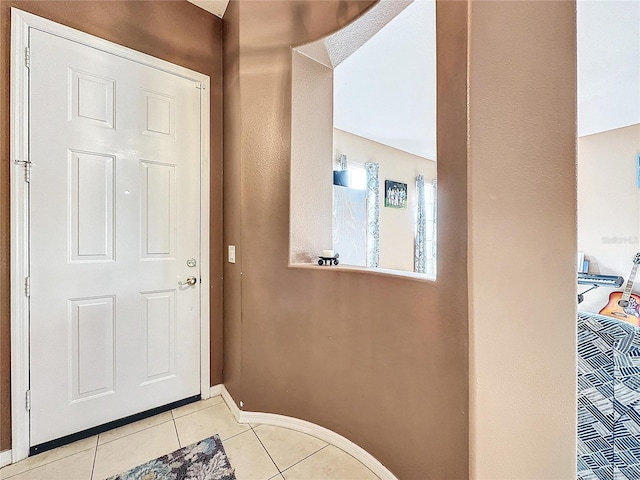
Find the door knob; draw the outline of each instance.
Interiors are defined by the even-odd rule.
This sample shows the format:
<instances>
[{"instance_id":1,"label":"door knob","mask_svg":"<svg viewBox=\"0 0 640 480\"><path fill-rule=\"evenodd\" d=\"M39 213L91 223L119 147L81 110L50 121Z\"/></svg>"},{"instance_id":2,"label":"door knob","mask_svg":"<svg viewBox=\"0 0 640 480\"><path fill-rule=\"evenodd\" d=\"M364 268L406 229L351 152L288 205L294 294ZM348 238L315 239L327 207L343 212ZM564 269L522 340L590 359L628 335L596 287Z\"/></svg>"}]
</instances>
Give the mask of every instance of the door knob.
<instances>
[{"instance_id":1,"label":"door knob","mask_svg":"<svg viewBox=\"0 0 640 480\"><path fill-rule=\"evenodd\" d=\"M197 282L197 280L195 276L190 276L183 282L179 281L178 284L178 285L182 286L187 285L192 286L196 284Z\"/></svg>"}]
</instances>

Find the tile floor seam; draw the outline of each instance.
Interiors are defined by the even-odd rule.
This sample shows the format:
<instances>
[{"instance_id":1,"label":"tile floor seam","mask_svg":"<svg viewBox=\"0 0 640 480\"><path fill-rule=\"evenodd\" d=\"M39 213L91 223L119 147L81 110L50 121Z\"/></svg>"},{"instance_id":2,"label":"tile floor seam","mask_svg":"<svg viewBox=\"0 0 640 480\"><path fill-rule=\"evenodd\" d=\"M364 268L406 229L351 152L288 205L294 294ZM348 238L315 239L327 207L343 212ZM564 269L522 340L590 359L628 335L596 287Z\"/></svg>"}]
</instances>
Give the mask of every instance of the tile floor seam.
<instances>
[{"instance_id":1,"label":"tile floor seam","mask_svg":"<svg viewBox=\"0 0 640 480\"><path fill-rule=\"evenodd\" d=\"M176 417L174 415L172 411L172 417L173 415L175 420L186 417L192 415L196 414L203 411L214 407L219 405L221 404L215 404L217 405L213 405L199 409L189 413L183 414L185 415L180 415Z\"/></svg>"},{"instance_id":2,"label":"tile floor seam","mask_svg":"<svg viewBox=\"0 0 640 480\"><path fill-rule=\"evenodd\" d=\"M258 440L276 468L278 472L278 474L282 474L282 472L279 467L262 441L255 431L252 425L250 423L249 425L251 430ZM278 475L273 475L276 476Z\"/></svg>"},{"instance_id":3,"label":"tile floor seam","mask_svg":"<svg viewBox=\"0 0 640 480\"><path fill-rule=\"evenodd\" d=\"M181 448L183 447L178 430L175 420L175 418L173 418L173 413L172 415L174 428L178 442L179 447Z\"/></svg>"},{"instance_id":4,"label":"tile floor seam","mask_svg":"<svg viewBox=\"0 0 640 480\"><path fill-rule=\"evenodd\" d=\"M52 460L44 461L41 465L38 462L22 471L21 470L6 477L0 474L0 478L10 480L17 478L30 478L29 473L41 468L66 460L75 455L83 454L83 462L86 466L83 476L89 473L87 480L104 480L96 476L100 470L100 462L97 462L97 449L102 445L106 447L117 440L126 439L126 438L156 427L163 427L168 434L171 427L164 427L165 424L172 420L178 445L178 448L184 448L180 436L178 425L178 419L183 419L184 424L188 424L191 420L187 420L187 417L203 412L207 409L224 405L224 402L202 408L185 415L179 416L175 415L172 409L168 420L157 424L146 427L100 444L101 438L106 432L95 436L93 447L82 448L78 451L74 452L70 452ZM351 454L328 442L325 442L314 435L310 435L326 444L283 469L278 466L266 445L259 436L258 429L264 424L256 424L252 425L251 423L241 424L236 420L234 425L245 429L234 434L224 439L222 444L251 430L276 469L277 473L272 475L268 480L286 480L286 473L303 462L305 462L318 453L330 446L334 447L349 457L362 465L376 478L375 474L361 462ZM92 448L94 452L92 460L88 457ZM90 470L88 466L88 461L93 461ZM313 465L317 464L319 460L314 460ZM211 427L217 428L216 424ZM306 468L303 466L298 468ZM57 467L50 467L56 469Z\"/></svg>"},{"instance_id":5,"label":"tile floor seam","mask_svg":"<svg viewBox=\"0 0 640 480\"><path fill-rule=\"evenodd\" d=\"M97 447L94 452L94 456L92 466L90 478L90 480L93 480L95 468L95 463L97 455Z\"/></svg>"},{"instance_id":6,"label":"tile floor seam","mask_svg":"<svg viewBox=\"0 0 640 480\"><path fill-rule=\"evenodd\" d=\"M95 465L97 454L97 450L99 442L99 434L96 439L96 444L94 450L94 456L93 460L91 473L90 480L94 480L93 479L95 469Z\"/></svg>"},{"instance_id":7,"label":"tile floor seam","mask_svg":"<svg viewBox=\"0 0 640 480\"><path fill-rule=\"evenodd\" d=\"M322 450L328 447L333 444L328 443L322 447L314 452L305 457L293 464L288 467L282 471L281 472L283 478L286 478L284 474L293 467L308 459L309 458L318 453Z\"/></svg>"},{"instance_id":8,"label":"tile floor seam","mask_svg":"<svg viewBox=\"0 0 640 480\"><path fill-rule=\"evenodd\" d=\"M0 477L3 480L9 479L16 476L17 475L22 474L20 473L25 473L31 470L26 470L26 471L11 475L12 476L6 477ZM9 465L11 465L10 463Z\"/></svg>"},{"instance_id":9,"label":"tile floor seam","mask_svg":"<svg viewBox=\"0 0 640 480\"><path fill-rule=\"evenodd\" d=\"M106 445L115 441L120 440L127 437L141 432L167 423L174 420L168 420L165 422L163 422L143 428L116 438L106 441L103 443L98 443L97 447L96 448L103 445ZM125 426L130 425L132 424L126 424L128 425L123 425Z\"/></svg>"},{"instance_id":10,"label":"tile floor seam","mask_svg":"<svg viewBox=\"0 0 640 480\"><path fill-rule=\"evenodd\" d=\"M350 456L357 462L362 463L361 461L352 454L346 451L341 448L334 445L334 447L340 450L344 453ZM379 479L381 477L379 477L367 466L363 464L375 477Z\"/></svg>"},{"instance_id":11,"label":"tile floor seam","mask_svg":"<svg viewBox=\"0 0 640 480\"><path fill-rule=\"evenodd\" d=\"M92 448L87 448L82 450L81 450L44 463L39 465L34 466L13 474L7 477L1 476L0 480L6 480L26 473L36 469L44 466L49 465L60 460L62 460L77 454L85 452ZM27 459L37 457L32 455L31 457L27 457ZM47 452L42 452L43 454ZM12 464L6 466L14 465Z\"/></svg>"},{"instance_id":12,"label":"tile floor seam","mask_svg":"<svg viewBox=\"0 0 640 480\"><path fill-rule=\"evenodd\" d=\"M192 412L177 416L178 417L174 416L173 408L171 411L171 413L174 418L174 419L181 418L198 413L207 409L212 408L219 405L223 403L224 402L221 402L216 404L204 407L196 410ZM190 405L192 404L187 404Z\"/></svg>"},{"instance_id":13,"label":"tile floor seam","mask_svg":"<svg viewBox=\"0 0 640 480\"><path fill-rule=\"evenodd\" d=\"M216 433L220 438L221 441L224 442L229 440L235 437L243 434L248 432L250 429L251 428L244 430L233 435L229 437L224 438L220 437L220 434ZM206 436L205 438L207 438Z\"/></svg>"}]
</instances>

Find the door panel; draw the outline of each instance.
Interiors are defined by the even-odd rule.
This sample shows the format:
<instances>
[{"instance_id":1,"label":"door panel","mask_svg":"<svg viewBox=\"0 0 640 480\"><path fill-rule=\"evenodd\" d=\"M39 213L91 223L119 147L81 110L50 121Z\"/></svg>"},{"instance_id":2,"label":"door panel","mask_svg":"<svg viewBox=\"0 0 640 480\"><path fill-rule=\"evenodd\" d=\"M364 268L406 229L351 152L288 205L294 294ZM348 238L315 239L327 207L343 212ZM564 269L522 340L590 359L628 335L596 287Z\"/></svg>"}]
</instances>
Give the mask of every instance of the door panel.
<instances>
[{"instance_id":1,"label":"door panel","mask_svg":"<svg viewBox=\"0 0 640 480\"><path fill-rule=\"evenodd\" d=\"M71 68L69 69L71 94L69 97L69 104L70 120L84 121L91 125L101 126L109 128L114 128L115 81L110 79L84 73Z\"/></svg>"},{"instance_id":2,"label":"door panel","mask_svg":"<svg viewBox=\"0 0 640 480\"><path fill-rule=\"evenodd\" d=\"M115 175L115 158L111 155L102 155L94 153L76 152L70 150L69 154L70 170L68 175L70 196L69 201L69 217L71 226L70 249L70 258L72 262L91 261L108 261L113 260L114 235L114 216L115 208L114 197Z\"/></svg>"},{"instance_id":3,"label":"door panel","mask_svg":"<svg viewBox=\"0 0 640 480\"><path fill-rule=\"evenodd\" d=\"M200 257L200 91L193 82L62 38L31 29L30 106L30 142L32 169L30 201L31 303L30 316L31 446L200 393L200 286L178 285L189 276L199 277L199 267L189 269L185 260Z\"/></svg>"},{"instance_id":4,"label":"door panel","mask_svg":"<svg viewBox=\"0 0 640 480\"><path fill-rule=\"evenodd\" d=\"M142 311L142 324L144 329L143 338L145 342L145 354L147 368L145 382L157 381L175 374L175 346L176 318L175 305L176 290L142 293L143 306Z\"/></svg>"},{"instance_id":5,"label":"door panel","mask_svg":"<svg viewBox=\"0 0 640 480\"><path fill-rule=\"evenodd\" d=\"M145 100L141 104L147 108L141 116L145 121L143 133L149 135L155 135L168 137L175 141L175 98L171 96L145 90L141 90L141 94Z\"/></svg>"},{"instance_id":6,"label":"door panel","mask_svg":"<svg viewBox=\"0 0 640 480\"><path fill-rule=\"evenodd\" d=\"M175 213L175 165L155 163L148 161L141 161L141 175L142 207L141 224L143 252L143 258L173 258L175 254Z\"/></svg>"},{"instance_id":7,"label":"door panel","mask_svg":"<svg viewBox=\"0 0 640 480\"><path fill-rule=\"evenodd\" d=\"M71 401L84 400L100 395L113 392L114 388L115 354L114 345L115 321L114 297L101 297L69 300L69 312L71 340L68 354L71 359L71 368L70 397Z\"/></svg>"}]
</instances>

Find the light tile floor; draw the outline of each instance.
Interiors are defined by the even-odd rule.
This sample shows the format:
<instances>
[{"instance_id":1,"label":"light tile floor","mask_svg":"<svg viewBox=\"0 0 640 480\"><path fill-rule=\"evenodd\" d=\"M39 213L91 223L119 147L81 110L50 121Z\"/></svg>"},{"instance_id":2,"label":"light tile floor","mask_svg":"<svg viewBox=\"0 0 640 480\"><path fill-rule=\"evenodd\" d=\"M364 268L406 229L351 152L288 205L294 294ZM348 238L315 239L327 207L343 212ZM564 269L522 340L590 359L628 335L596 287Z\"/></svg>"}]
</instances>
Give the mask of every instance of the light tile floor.
<instances>
[{"instance_id":1,"label":"light tile floor","mask_svg":"<svg viewBox=\"0 0 640 480\"><path fill-rule=\"evenodd\" d=\"M0 469L0 479L23 480L101 480L217 433L220 437L227 454L239 480L377 480L377 476L347 453L315 437L291 430L267 425L243 424L237 423L221 397L216 397L194 403L43 453Z\"/></svg>"}]
</instances>

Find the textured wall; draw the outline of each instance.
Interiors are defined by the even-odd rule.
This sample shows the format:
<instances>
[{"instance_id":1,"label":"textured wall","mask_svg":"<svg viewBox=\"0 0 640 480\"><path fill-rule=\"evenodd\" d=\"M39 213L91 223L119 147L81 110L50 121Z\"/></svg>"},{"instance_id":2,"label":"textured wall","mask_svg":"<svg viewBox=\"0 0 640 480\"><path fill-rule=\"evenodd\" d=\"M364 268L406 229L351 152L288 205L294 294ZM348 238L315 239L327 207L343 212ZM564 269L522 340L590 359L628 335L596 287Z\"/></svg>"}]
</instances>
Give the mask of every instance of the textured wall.
<instances>
[{"instance_id":1,"label":"textured wall","mask_svg":"<svg viewBox=\"0 0 640 480\"><path fill-rule=\"evenodd\" d=\"M0 108L0 362L0 451L11 447L10 407L10 260L9 175L10 169L9 146L9 76L10 54L10 8L14 6L26 11L203 73L211 77L211 334L211 385L220 383L222 378L222 250L221 246L222 226L222 20L185 1L164 1L160 2L117 0L107 1L35 1L1 0L0 5Z\"/></svg>"},{"instance_id":2,"label":"textured wall","mask_svg":"<svg viewBox=\"0 0 640 480\"><path fill-rule=\"evenodd\" d=\"M482 2L471 2L469 118L469 229L470 339L471 477L479 479L575 479L576 411L575 374L576 306L575 254L576 250L576 6L574 1Z\"/></svg>"},{"instance_id":3,"label":"textured wall","mask_svg":"<svg viewBox=\"0 0 640 480\"><path fill-rule=\"evenodd\" d=\"M291 164L290 241L291 263L315 263L322 249L332 249L332 233L331 229L333 196L332 189L332 171L335 164L332 160L333 118L333 70L296 51L292 51L292 95L296 100L292 106L291 139Z\"/></svg>"},{"instance_id":4,"label":"textured wall","mask_svg":"<svg viewBox=\"0 0 640 480\"><path fill-rule=\"evenodd\" d=\"M468 418L466 224L466 86L467 2L443 2L438 5L439 51L439 140L438 155L440 240L438 280L435 284L408 279L324 269L288 268L290 151L291 143L291 46L314 40L340 27L362 12L372 2L316 1L245 1L231 4L225 16L225 57L229 63L225 65L225 241L238 245L238 264L225 264L225 360L225 383L236 401L243 401L246 410L278 413L308 420L340 433L370 452L401 478L467 478Z\"/></svg>"}]
</instances>

